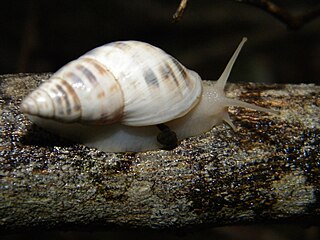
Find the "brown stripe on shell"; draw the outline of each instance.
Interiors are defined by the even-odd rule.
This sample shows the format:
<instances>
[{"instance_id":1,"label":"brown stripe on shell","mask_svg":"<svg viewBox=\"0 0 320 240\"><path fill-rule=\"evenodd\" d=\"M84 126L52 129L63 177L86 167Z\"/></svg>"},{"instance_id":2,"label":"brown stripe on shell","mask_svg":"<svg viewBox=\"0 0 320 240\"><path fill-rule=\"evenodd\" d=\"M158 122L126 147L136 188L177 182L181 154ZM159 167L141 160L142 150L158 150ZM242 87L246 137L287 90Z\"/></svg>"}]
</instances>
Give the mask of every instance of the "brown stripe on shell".
<instances>
[{"instance_id":1,"label":"brown stripe on shell","mask_svg":"<svg viewBox=\"0 0 320 240\"><path fill-rule=\"evenodd\" d=\"M68 95L69 96L71 97L71 101L73 104L73 111L75 112L79 112L81 108L80 101L76 93L70 84L65 80L61 79L61 84L66 88ZM72 112L71 106L70 109L67 109L67 113L69 116Z\"/></svg>"},{"instance_id":2,"label":"brown stripe on shell","mask_svg":"<svg viewBox=\"0 0 320 240\"><path fill-rule=\"evenodd\" d=\"M95 59L83 58L84 61L90 64L98 71L100 75L104 75L106 74L108 70L104 67L96 60Z\"/></svg>"},{"instance_id":3,"label":"brown stripe on shell","mask_svg":"<svg viewBox=\"0 0 320 240\"><path fill-rule=\"evenodd\" d=\"M109 89L110 93L114 93L120 89L120 91L122 91L121 87L118 86L118 83L116 83L112 85ZM123 96L123 93L122 94Z\"/></svg>"},{"instance_id":4,"label":"brown stripe on shell","mask_svg":"<svg viewBox=\"0 0 320 240\"><path fill-rule=\"evenodd\" d=\"M112 77L114 80L114 84L111 85L107 90L107 92L102 91L98 91L96 94L96 98L100 101L102 101L106 98L107 94L113 95L112 94L116 91L120 91L122 94L121 93L122 98L122 102L124 102L123 95L123 93L118 81L110 70L104 65L97 60L93 58L87 57L86 56L81 58L82 62L82 64L87 64L91 66L92 68L91 67L92 72L94 72L98 73L104 78L108 76L108 77ZM123 115L124 106L122 103L121 109L116 116L116 117L111 120L110 118L110 114L111 113L107 112L100 113L100 117L94 122L97 124L110 124L119 121ZM102 84L99 81L98 84Z\"/></svg>"},{"instance_id":5,"label":"brown stripe on shell","mask_svg":"<svg viewBox=\"0 0 320 240\"><path fill-rule=\"evenodd\" d=\"M96 77L94 75L89 69L82 65L78 65L76 68L82 72L89 81L91 83L94 85L98 85L99 84Z\"/></svg>"},{"instance_id":6,"label":"brown stripe on shell","mask_svg":"<svg viewBox=\"0 0 320 240\"><path fill-rule=\"evenodd\" d=\"M70 94L73 103L73 112L77 112L81 111L81 107L80 100L78 96L72 86L65 80L59 77L54 77L60 80L62 84L67 90L68 94ZM82 79L72 72L65 73L67 78L72 79L73 83L78 84L79 84L82 86L84 86L84 82L81 80ZM53 90L56 96L58 94L53 88ZM69 113L71 114L72 111ZM81 118L80 116L79 118ZM71 108L70 109L72 110Z\"/></svg>"},{"instance_id":7,"label":"brown stripe on shell","mask_svg":"<svg viewBox=\"0 0 320 240\"><path fill-rule=\"evenodd\" d=\"M108 123L106 124L110 124L116 122L120 119L120 115L119 118L114 119L111 121L110 122L109 115L108 113L101 113L99 118L96 122L96 124L102 125Z\"/></svg>"},{"instance_id":8,"label":"brown stripe on shell","mask_svg":"<svg viewBox=\"0 0 320 240\"><path fill-rule=\"evenodd\" d=\"M101 125L106 124L110 124L114 123L119 122L123 115L122 116L123 111L123 107L122 110L121 109L120 114L117 114L116 117L114 117L111 121L110 118L110 114L109 116L108 112L101 113L99 119L96 121L95 122L96 124Z\"/></svg>"},{"instance_id":9,"label":"brown stripe on shell","mask_svg":"<svg viewBox=\"0 0 320 240\"><path fill-rule=\"evenodd\" d=\"M175 58L171 57L171 59L172 61L179 71L185 82L187 87L189 88L193 88L192 79L190 78L190 74L188 74L187 69L180 64Z\"/></svg>"},{"instance_id":10,"label":"brown stripe on shell","mask_svg":"<svg viewBox=\"0 0 320 240\"><path fill-rule=\"evenodd\" d=\"M58 89L57 91L58 87L57 89L52 86L53 87L49 90L52 92L54 97L53 102L56 103L54 102L58 103L58 107L56 109L55 105L57 104L54 104L55 114L52 116L56 116L56 113L60 113L58 114L63 115L63 108L61 107L62 105L62 99L60 95ZM58 86L57 84L56 87Z\"/></svg>"},{"instance_id":11,"label":"brown stripe on shell","mask_svg":"<svg viewBox=\"0 0 320 240\"><path fill-rule=\"evenodd\" d=\"M100 91L97 95L97 99L101 100L105 98L105 94L104 91Z\"/></svg>"},{"instance_id":12,"label":"brown stripe on shell","mask_svg":"<svg viewBox=\"0 0 320 240\"><path fill-rule=\"evenodd\" d=\"M99 73L101 75L106 75L108 74L112 76L118 84L118 81L112 73L111 71L98 61L94 59L88 58L82 58L83 61L89 64L95 68ZM118 89L117 86L113 86L115 87L110 88L110 91L113 91L114 88Z\"/></svg>"},{"instance_id":13,"label":"brown stripe on shell","mask_svg":"<svg viewBox=\"0 0 320 240\"><path fill-rule=\"evenodd\" d=\"M186 78L187 77L187 73L185 69L175 58L171 57L171 59L173 63L177 68L181 74L183 78Z\"/></svg>"},{"instance_id":14,"label":"brown stripe on shell","mask_svg":"<svg viewBox=\"0 0 320 240\"><path fill-rule=\"evenodd\" d=\"M52 87L50 90L52 93L55 99L57 99L58 102L59 100L59 98L61 103L61 99L58 97L57 97L59 93L56 89ZM53 104L55 100L52 99Z\"/></svg>"},{"instance_id":15,"label":"brown stripe on shell","mask_svg":"<svg viewBox=\"0 0 320 240\"><path fill-rule=\"evenodd\" d=\"M164 66L160 65L162 66L159 66L159 69L161 77L165 77L163 78L167 79L169 78L170 71L167 65L168 64L164 64Z\"/></svg>"},{"instance_id":16,"label":"brown stripe on shell","mask_svg":"<svg viewBox=\"0 0 320 240\"><path fill-rule=\"evenodd\" d=\"M122 89L118 87L118 82L116 78L114 76L109 69L108 69L98 61L94 59L88 58L82 58L82 61L87 64L89 64L97 70L100 75L110 75L115 79L116 83L117 84L111 85L113 86L109 88L110 93L112 93L115 91L121 90ZM106 94L104 91L101 91L97 93L97 99L102 100L105 98ZM100 85L100 82L99 83Z\"/></svg>"},{"instance_id":17,"label":"brown stripe on shell","mask_svg":"<svg viewBox=\"0 0 320 240\"><path fill-rule=\"evenodd\" d=\"M68 97L68 93L59 85L57 83L56 87L62 95L64 102L66 105L66 111L67 115L70 115L71 113L71 105ZM59 104L62 105L62 98L58 97L57 99ZM61 108L60 110L59 108L59 113L63 114L63 108ZM59 94L58 95L59 97Z\"/></svg>"},{"instance_id":18,"label":"brown stripe on shell","mask_svg":"<svg viewBox=\"0 0 320 240\"><path fill-rule=\"evenodd\" d=\"M147 84L147 85L152 86L159 87L159 81L155 74L151 68L149 68L143 71L143 75L144 79Z\"/></svg>"},{"instance_id":19,"label":"brown stripe on shell","mask_svg":"<svg viewBox=\"0 0 320 240\"><path fill-rule=\"evenodd\" d=\"M59 91L55 90L59 88L57 86L59 85L56 85L52 87L52 88L51 92L52 91L54 95L54 101L55 101L60 105L62 105L62 101L63 102L60 93L59 95ZM54 88L53 87L56 87L56 89ZM59 112L61 112L60 110Z\"/></svg>"},{"instance_id":20,"label":"brown stripe on shell","mask_svg":"<svg viewBox=\"0 0 320 240\"><path fill-rule=\"evenodd\" d=\"M108 119L107 120L103 120L105 124L106 123L112 123L119 122L122 117L123 117L124 109L124 96L123 91L118 81L111 72L108 71L113 77L115 79L115 83L109 88L111 95L113 92L117 92L120 91L121 93L121 100L123 104L120 105L120 108L116 115L114 116L112 120ZM101 115L103 116L103 112Z\"/></svg>"},{"instance_id":21,"label":"brown stripe on shell","mask_svg":"<svg viewBox=\"0 0 320 240\"><path fill-rule=\"evenodd\" d=\"M69 72L65 74L66 78L71 78L76 85L78 85L78 84L82 86L85 86L85 84L80 77L76 75L76 74L72 72ZM58 79L62 80L64 79L60 78Z\"/></svg>"},{"instance_id":22,"label":"brown stripe on shell","mask_svg":"<svg viewBox=\"0 0 320 240\"><path fill-rule=\"evenodd\" d=\"M177 85L178 88L180 84L179 83L179 82L176 77L173 70L169 64L167 63L165 63L163 68L163 65L160 69L161 73L162 73L166 74L166 78L170 78L171 75L171 77L176 85Z\"/></svg>"}]
</instances>

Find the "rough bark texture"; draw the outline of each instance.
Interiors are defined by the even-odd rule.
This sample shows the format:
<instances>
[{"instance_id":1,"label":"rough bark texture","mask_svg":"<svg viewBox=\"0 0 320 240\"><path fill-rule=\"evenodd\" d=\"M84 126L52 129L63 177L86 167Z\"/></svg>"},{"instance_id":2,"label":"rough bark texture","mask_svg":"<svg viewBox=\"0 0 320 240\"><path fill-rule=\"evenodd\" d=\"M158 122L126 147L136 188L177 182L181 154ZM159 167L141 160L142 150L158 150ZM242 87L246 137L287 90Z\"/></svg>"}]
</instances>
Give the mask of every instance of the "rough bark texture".
<instances>
[{"instance_id":1,"label":"rough bark texture","mask_svg":"<svg viewBox=\"0 0 320 240\"><path fill-rule=\"evenodd\" d=\"M142 153L103 153L76 143L69 142L44 131L31 124L19 110L20 100L43 80L48 78L50 74L20 74L0 76L0 130L1 134L0 147L0 232L36 229L40 229L109 227L113 226L134 228L173 229L188 227L210 226L295 219L318 219L320 211L320 180L319 176L320 162L320 125L319 121L320 87L313 85L279 85L229 84L227 91L229 96L259 105L280 109L280 116L273 116L245 109L231 108L232 118L239 131L233 132L227 125L221 125L202 135L185 140L173 151L153 151Z\"/></svg>"}]
</instances>

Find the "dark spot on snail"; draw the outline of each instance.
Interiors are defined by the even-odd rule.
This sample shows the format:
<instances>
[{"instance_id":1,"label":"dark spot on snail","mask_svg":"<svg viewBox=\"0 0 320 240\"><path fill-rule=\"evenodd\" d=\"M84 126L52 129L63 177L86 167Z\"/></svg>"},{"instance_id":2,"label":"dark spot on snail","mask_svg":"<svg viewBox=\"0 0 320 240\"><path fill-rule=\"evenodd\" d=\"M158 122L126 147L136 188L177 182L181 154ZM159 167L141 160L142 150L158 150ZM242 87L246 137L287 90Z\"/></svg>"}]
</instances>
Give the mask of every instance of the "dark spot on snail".
<instances>
[{"instance_id":1,"label":"dark spot on snail","mask_svg":"<svg viewBox=\"0 0 320 240\"><path fill-rule=\"evenodd\" d=\"M167 125L163 124L158 124L157 126L160 131L160 132L157 136L157 141L162 145L163 145L162 149L167 150L171 150L177 147L178 143L178 141L176 133L170 129Z\"/></svg>"},{"instance_id":2,"label":"dark spot on snail","mask_svg":"<svg viewBox=\"0 0 320 240\"><path fill-rule=\"evenodd\" d=\"M157 78L153 71L149 68L148 69L144 71L143 75L145 80L147 84L147 85L151 86L150 85L154 86L159 87L159 83Z\"/></svg>"},{"instance_id":3,"label":"dark spot on snail","mask_svg":"<svg viewBox=\"0 0 320 240\"><path fill-rule=\"evenodd\" d=\"M105 97L105 93L102 91L97 94L97 98L101 100L102 99Z\"/></svg>"},{"instance_id":4,"label":"dark spot on snail","mask_svg":"<svg viewBox=\"0 0 320 240\"><path fill-rule=\"evenodd\" d=\"M130 45L129 45L124 42L115 42L113 45L113 46L122 50L126 50L126 49L130 48Z\"/></svg>"},{"instance_id":5,"label":"dark spot on snail","mask_svg":"<svg viewBox=\"0 0 320 240\"><path fill-rule=\"evenodd\" d=\"M74 108L73 108L75 112L77 112L81 110L81 106L78 104L74 105Z\"/></svg>"},{"instance_id":6,"label":"dark spot on snail","mask_svg":"<svg viewBox=\"0 0 320 240\"><path fill-rule=\"evenodd\" d=\"M119 91L121 91L121 89L119 85L118 84L118 83L114 84L109 88L109 90L111 94L116 93Z\"/></svg>"}]
</instances>

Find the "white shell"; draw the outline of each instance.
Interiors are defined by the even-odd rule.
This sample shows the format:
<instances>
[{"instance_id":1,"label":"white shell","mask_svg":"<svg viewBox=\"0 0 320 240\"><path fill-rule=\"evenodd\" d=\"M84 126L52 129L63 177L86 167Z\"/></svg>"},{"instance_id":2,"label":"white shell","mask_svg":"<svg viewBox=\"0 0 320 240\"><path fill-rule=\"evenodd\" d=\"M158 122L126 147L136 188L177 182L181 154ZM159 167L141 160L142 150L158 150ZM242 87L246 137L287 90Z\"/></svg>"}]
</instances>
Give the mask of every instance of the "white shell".
<instances>
[{"instance_id":1,"label":"white shell","mask_svg":"<svg viewBox=\"0 0 320 240\"><path fill-rule=\"evenodd\" d=\"M174 58L158 48L146 43L135 41L122 41L112 43L96 48L77 59L67 64L58 71L46 82L26 97L21 106L22 111L28 114L64 122L83 122L91 124L108 124L119 122L124 125L133 126L147 126L167 122L185 115L198 103L202 90L201 78L194 72L187 69Z\"/></svg>"}]
</instances>

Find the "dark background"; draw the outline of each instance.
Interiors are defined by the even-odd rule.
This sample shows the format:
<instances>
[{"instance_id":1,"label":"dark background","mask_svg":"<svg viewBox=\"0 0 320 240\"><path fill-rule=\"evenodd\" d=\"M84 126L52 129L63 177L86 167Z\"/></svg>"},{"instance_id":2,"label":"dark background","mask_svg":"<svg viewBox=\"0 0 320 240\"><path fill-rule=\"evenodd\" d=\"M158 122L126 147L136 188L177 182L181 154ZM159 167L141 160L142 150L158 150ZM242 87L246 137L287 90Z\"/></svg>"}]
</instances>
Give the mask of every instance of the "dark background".
<instances>
[{"instance_id":1,"label":"dark background","mask_svg":"<svg viewBox=\"0 0 320 240\"><path fill-rule=\"evenodd\" d=\"M249 39L238 59L236 66L230 77L230 81L277 83L319 83L320 71L320 17L314 20L296 31L288 30L285 25L260 9L230 0L190 0L188 7L181 21L175 24L172 23L172 17L180 1L174 0L69 0L62 1L52 0L14 0L16 1L1 1L0 20L0 74L27 72L53 72L66 63L93 48L112 41L133 39L145 41L160 47L175 57L186 66L197 71L203 79L217 79L243 36ZM154 234L142 232L89 232L85 233L65 232L52 232L2 236L5 239L127 239L254 239L258 240L271 239L319 239L320 233L318 226L306 226L298 222L296 226L288 225L266 226L260 225L244 227L228 227L216 228L194 233L176 235L161 233ZM273 0L296 14L319 7L319 0Z\"/></svg>"},{"instance_id":2,"label":"dark background","mask_svg":"<svg viewBox=\"0 0 320 240\"><path fill-rule=\"evenodd\" d=\"M230 0L190 0L186 11L181 21L175 24L172 23L172 16L180 1L176 0L78 0L52 1L40 0L18 0L14 1L2 1L1 6L0 23L1 28L0 49L0 74L24 72L54 72L69 61L78 57L90 49L113 41L131 39L145 41L160 47L172 55L189 68L197 71L203 79L217 79L243 36L247 36L249 40L238 59L237 64L231 76L230 81L277 83L319 83L320 69L320 18L315 19L296 31L287 30L286 26L267 13L257 8ZM319 0L281 0L275 2L288 9L296 15L319 7Z\"/></svg>"}]
</instances>

